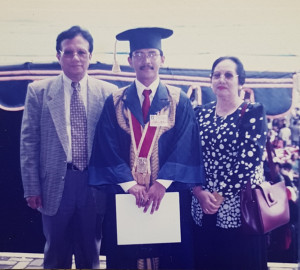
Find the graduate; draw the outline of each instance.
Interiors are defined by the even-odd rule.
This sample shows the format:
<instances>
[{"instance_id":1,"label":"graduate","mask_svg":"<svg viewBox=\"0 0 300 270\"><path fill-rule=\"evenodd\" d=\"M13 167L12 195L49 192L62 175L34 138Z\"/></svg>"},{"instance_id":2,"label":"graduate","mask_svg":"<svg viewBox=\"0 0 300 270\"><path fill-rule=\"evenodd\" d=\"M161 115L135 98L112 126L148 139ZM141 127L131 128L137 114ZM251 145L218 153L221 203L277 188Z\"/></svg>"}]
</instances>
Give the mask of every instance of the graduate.
<instances>
[{"instance_id":1,"label":"graduate","mask_svg":"<svg viewBox=\"0 0 300 270\"><path fill-rule=\"evenodd\" d=\"M102 196L104 187L107 197L107 209L104 221L103 243L108 269L193 269L193 224L190 211L191 201L191 188L204 183L201 147L199 139L198 127L190 101L184 92L179 88L162 83L159 77L159 70L165 60L161 46L161 40L167 38L173 34L173 30L161 28L138 28L125 31L116 36L117 40L130 42L129 65L136 71L136 78L133 83L113 93L107 100L97 126L91 160L89 166L89 183L100 191L98 196ZM115 193L128 193L135 196L136 204L132 207L142 207L145 211L155 215L155 211L159 211L160 202L164 199L165 192L179 192L180 205L181 243L126 245L117 245L115 198Z\"/></svg>"}]
</instances>

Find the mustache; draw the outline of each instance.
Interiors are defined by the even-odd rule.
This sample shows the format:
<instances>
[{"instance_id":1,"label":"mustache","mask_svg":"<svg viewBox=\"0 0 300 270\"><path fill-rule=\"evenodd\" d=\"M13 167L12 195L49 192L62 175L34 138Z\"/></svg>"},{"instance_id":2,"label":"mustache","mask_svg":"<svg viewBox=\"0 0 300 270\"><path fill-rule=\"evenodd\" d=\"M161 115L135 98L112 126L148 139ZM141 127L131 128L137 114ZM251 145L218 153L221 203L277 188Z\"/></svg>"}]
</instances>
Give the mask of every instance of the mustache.
<instances>
[{"instance_id":1,"label":"mustache","mask_svg":"<svg viewBox=\"0 0 300 270\"><path fill-rule=\"evenodd\" d=\"M151 65L144 65L140 67L140 70L143 70L147 68L147 69L151 69L154 70L153 66Z\"/></svg>"}]
</instances>

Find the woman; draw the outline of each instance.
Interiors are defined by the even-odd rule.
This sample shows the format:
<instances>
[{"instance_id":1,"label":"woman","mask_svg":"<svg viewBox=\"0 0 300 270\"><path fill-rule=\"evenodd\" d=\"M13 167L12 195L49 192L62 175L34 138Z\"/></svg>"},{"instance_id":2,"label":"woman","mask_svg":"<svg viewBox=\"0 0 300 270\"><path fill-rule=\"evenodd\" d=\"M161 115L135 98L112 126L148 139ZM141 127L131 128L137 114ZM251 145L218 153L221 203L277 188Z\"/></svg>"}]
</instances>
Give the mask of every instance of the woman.
<instances>
[{"instance_id":1,"label":"woman","mask_svg":"<svg viewBox=\"0 0 300 270\"><path fill-rule=\"evenodd\" d=\"M258 103L246 103L240 98L239 93L245 81L245 73L242 63L235 57L221 57L215 61L212 67L211 81L212 89L216 96L217 100L208 104L195 108L196 117L199 125L207 184L193 188L192 214L196 225L196 235L197 239L196 250L197 269L243 270L248 269L254 270L267 269L265 236L247 235L242 232L240 213L240 190L246 183L249 178L253 184L260 184L263 180L262 157L267 135L267 125L264 107Z\"/></svg>"}]
</instances>

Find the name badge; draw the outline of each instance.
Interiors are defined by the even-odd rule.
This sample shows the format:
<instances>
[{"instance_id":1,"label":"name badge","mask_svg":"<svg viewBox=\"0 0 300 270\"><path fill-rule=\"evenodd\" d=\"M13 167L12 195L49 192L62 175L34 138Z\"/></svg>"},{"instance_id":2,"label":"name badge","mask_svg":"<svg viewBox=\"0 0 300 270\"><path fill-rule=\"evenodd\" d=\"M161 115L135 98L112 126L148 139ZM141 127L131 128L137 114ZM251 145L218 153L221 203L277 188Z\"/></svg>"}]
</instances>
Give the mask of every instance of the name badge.
<instances>
[{"instance_id":1,"label":"name badge","mask_svg":"<svg viewBox=\"0 0 300 270\"><path fill-rule=\"evenodd\" d=\"M153 127L167 127L168 125L168 115L150 115L150 126Z\"/></svg>"}]
</instances>

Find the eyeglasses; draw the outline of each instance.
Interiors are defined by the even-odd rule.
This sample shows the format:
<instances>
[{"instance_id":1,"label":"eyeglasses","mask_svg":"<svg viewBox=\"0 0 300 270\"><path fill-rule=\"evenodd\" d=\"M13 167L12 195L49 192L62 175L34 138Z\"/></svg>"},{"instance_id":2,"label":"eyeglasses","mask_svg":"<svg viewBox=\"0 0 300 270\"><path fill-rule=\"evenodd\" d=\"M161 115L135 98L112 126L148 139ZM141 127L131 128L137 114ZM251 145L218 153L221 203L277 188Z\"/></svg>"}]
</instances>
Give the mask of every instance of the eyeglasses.
<instances>
[{"instance_id":1,"label":"eyeglasses","mask_svg":"<svg viewBox=\"0 0 300 270\"><path fill-rule=\"evenodd\" d=\"M231 72L225 72L224 74L220 72L214 72L211 77L213 78L211 79L217 80L221 78L221 76L225 76L223 77L227 80L232 80L234 78L240 76L236 74L232 74Z\"/></svg>"},{"instance_id":2,"label":"eyeglasses","mask_svg":"<svg viewBox=\"0 0 300 270\"><path fill-rule=\"evenodd\" d=\"M65 58L72 59L76 54L79 58L83 59L85 59L89 56L89 52L85 50L78 50L77 52L69 50L64 50L66 51L60 51L60 52Z\"/></svg>"},{"instance_id":3,"label":"eyeglasses","mask_svg":"<svg viewBox=\"0 0 300 270\"><path fill-rule=\"evenodd\" d=\"M152 60L156 59L160 54L156 52L153 51L152 53L151 51L146 53L142 52L134 52L133 51L132 56L135 58L139 60L143 59L148 58Z\"/></svg>"}]
</instances>

